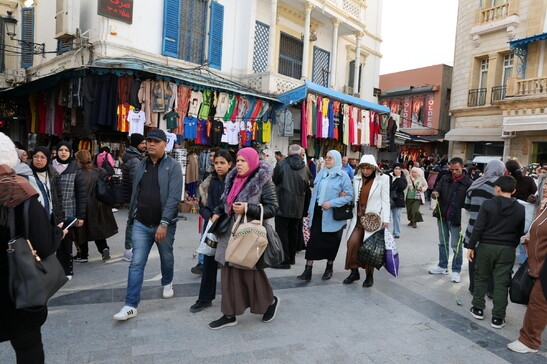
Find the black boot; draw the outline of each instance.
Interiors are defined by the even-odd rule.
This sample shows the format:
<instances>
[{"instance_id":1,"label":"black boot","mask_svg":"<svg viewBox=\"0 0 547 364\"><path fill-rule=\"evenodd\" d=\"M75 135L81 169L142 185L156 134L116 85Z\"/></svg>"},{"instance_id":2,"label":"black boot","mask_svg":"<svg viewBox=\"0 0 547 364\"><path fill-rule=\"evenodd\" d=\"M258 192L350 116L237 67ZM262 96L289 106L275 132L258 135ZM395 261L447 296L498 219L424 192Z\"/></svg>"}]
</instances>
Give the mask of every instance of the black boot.
<instances>
[{"instance_id":1,"label":"black boot","mask_svg":"<svg viewBox=\"0 0 547 364\"><path fill-rule=\"evenodd\" d=\"M358 268L352 268L351 271L350 275L342 282L345 284L350 284L360 279Z\"/></svg>"},{"instance_id":2,"label":"black boot","mask_svg":"<svg viewBox=\"0 0 547 364\"><path fill-rule=\"evenodd\" d=\"M373 277L373 273L367 274L369 273L367 273L365 281L363 283L363 287L370 287L372 286L374 282Z\"/></svg>"},{"instance_id":3,"label":"black boot","mask_svg":"<svg viewBox=\"0 0 547 364\"><path fill-rule=\"evenodd\" d=\"M309 282L311 281L312 271L312 266L310 265L306 265L305 268L304 272L299 276L297 278L304 281Z\"/></svg>"},{"instance_id":4,"label":"black boot","mask_svg":"<svg viewBox=\"0 0 547 364\"><path fill-rule=\"evenodd\" d=\"M332 264L327 263L325 271L322 277L322 280L327 280L331 279L331 278L333 274L333 264L331 263Z\"/></svg>"}]
</instances>

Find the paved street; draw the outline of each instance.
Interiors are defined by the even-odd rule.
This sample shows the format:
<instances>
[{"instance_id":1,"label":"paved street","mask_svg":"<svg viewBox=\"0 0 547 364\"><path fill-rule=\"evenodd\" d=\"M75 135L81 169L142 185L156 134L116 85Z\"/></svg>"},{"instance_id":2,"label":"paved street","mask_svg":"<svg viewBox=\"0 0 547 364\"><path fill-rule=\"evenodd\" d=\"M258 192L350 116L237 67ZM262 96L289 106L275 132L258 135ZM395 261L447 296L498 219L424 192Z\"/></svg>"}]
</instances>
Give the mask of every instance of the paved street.
<instances>
[{"instance_id":1,"label":"paved street","mask_svg":"<svg viewBox=\"0 0 547 364\"><path fill-rule=\"evenodd\" d=\"M403 216L402 238L398 240L401 260L401 276L396 280L383 269L375 274L375 285L369 289L361 288L362 280L351 285L343 285L342 281L348 274L344 271L345 243L340 249L333 278L325 282L320 279L326 262L317 262L311 283L305 284L295 278L304 268L304 252L297 255L297 265L290 270L267 270L275 293L281 301L277 317L272 323L264 324L259 315L246 314L238 318L239 326L214 331L207 328L209 322L220 317L220 296L215 300L212 307L196 314L189 313L189 308L195 301L199 287L199 277L190 273L190 268L197 263L191 258L198 241L197 215L186 214L188 220L179 222L176 241L175 297L168 300L161 299L161 292L158 254L154 247L147 267L139 316L126 322L115 322L112 317L123 305L128 263L121 260L123 249L123 232L108 241L112 252L112 259L103 264L92 242L90 246L90 263L75 265L75 276L50 302L48 320L42 329L47 363L289 363L469 363L547 363L547 346L538 354L518 355L507 350L504 345L518 337L525 306L509 304L506 328L497 331L490 327L491 300L488 304L485 321L477 321L468 314L471 298L467 290L467 263L462 272L463 283L452 284L449 276L431 276L426 271L437 263L437 231L435 222L426 206L422 206L425 221L416 230L406 226L407 216ZM14 363L14 355L9 343L1 343L0 348L0 363ZM125 230L126 209L115 214L121 232ZM457 298L463 302L462 307L456 304Z\"/></svg>"}]
</instances>

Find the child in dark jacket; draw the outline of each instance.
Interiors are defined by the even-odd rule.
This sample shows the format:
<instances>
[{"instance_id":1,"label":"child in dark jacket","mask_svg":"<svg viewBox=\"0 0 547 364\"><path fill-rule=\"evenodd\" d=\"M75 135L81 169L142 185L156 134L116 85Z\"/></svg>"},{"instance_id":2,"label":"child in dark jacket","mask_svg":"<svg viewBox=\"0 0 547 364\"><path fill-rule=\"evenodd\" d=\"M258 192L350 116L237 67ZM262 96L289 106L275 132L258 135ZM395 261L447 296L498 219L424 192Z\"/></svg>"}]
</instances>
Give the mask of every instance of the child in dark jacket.
<instances>
[{"instance_id":1,"label":"child in dark jacket","mask_svg":"<svg viewBox=\"0 0 547 364\"><path fill-rule=\"evenodd\" d=\"M508 288L515 259L515 249L524 233L525 219L525 211L523 206L510 196L515 192L516 180L511 176L500 176L495 183L495 197L484 202L479 211L469 243L468 258L472 262L476 255L475 268L475 285L470 313L474 317L480 320L484 319L485 297L489 277L494 276L493 306L491 326L500 330L505 324L506 308L508 304Z\"/></svg>"}]
</instances>

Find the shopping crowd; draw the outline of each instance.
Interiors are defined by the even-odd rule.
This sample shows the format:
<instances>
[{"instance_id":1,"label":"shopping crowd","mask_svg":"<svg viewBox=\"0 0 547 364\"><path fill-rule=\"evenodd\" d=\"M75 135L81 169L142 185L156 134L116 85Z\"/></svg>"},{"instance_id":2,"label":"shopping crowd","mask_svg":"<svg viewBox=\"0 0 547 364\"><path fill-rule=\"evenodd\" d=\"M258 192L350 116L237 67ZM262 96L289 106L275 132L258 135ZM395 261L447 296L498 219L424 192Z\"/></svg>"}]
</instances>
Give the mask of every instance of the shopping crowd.
<instances>
[{"instance_id":1,"label":"shopping crowd","mask_svg":"<svg viewBox=\"0 0 547 364\"><path fill-rule=\"evenodd\" d=\"M276 318L281 300L272 289L265 268L290 269L296 262L296 253L305 249L305 269L295 279L311 282L315 261L327 261L321 279L331 280L340 244L347 244L345 267L349 274L342 283L353 284L364 272L363 287L373 287L375 265L363 258L362 247L381 233L396 239L401 238L402 209L406 209L409 227L418 228L426 205L437 220L439 261L429 274L451 275L451 282L460 283L464 247L468 253L470 291L473 296L469 313L479 321L485 318L485 295L493 298L491 326L497 329L504 327L509 285L518 249L519 262L529 268L528 275L535 280L518 340L508 344L509 349L520 353L537 352L541 345L541 336L547 323L547 270L544 264L547 246L547 164L539 165L533 170L525 168L515 160L492 160L481 169L465 165L463 159L438 156L392 163L377 160L371 155L364 155L358 160L344 156L337 150L330 150L311 167L304 148L295 144L288 147L288 156L276 152L276 166L262 159L254 148L242 148L234 154L222 149L211 150L209 167L199 187L199 212L203 219L203 235L198 248L203 261L191 271L202 275L198 298L189 311L196 313L210 307L216 295L217 274L220 269L222 316L208 325L211 330L238 325L237 318L249 308L251 313L262 315L262 321L268 323ZM37 147L32 154L0 132L0 267L0 341L11 341L19 363L44 363L44 353L40 329L47 317L47 304L31 310L17 309L10 293L10 266L8 262L8 242L24 234L40 257L56 256L67 278L73 278L73 262L86 263L89 257L88 242L93 241L103 261L111 258L107 239L119 233L108 188L116 164L106 147L93 157L88 150L73 151L70 143L61 141L53 151L45 147ZM129 210L125 239L124 260L129 262L125 303L114 319L122 322L137 315L146 264L152 247L156 245L159 252L164 299L173 297L174 258L173 253L179 204L183 198L183 179L180 164L166 152L167 136L161 129L153 129L145 136L134 133L122 158L122 177L123 198ZM260 253L239 255L251 238Z\"/></svg>"}]
</instances>

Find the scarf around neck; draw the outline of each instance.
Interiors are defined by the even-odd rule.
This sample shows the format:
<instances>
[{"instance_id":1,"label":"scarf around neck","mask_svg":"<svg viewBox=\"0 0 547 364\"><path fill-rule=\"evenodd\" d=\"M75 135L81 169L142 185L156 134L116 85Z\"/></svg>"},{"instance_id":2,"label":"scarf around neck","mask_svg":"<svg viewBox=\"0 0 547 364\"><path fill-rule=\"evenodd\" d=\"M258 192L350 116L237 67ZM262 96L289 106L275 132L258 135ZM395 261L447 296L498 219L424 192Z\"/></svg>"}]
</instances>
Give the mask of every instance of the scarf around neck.
<instances>
[{"instance_id":1,"label":"scarf around neck","mask_svg":"<svg viewBox=\"0 0 547 364\"><path fill-rule=\"evenodd\" d=\"M320 173L321 179L319 181L319 187L318 204L321 205L325 202L325 198L329 180L334 177L337 173L342 170L342 159L341 155L338 151L334 150L330 150L328 153L330 154L334 161L334 166L330 168L325 168L324 170L325 172L321 174L322 170Z\"/></svg>"},{"instance_id":2,"label":"scarf around neck","mask_svg":"<svg viewBox=\"0 0 547 364\"><path fill-rule=\"evenodd\" d=\"M257 151L251 148L243 148L236 154L242 156L249 165L249 170L245 174L241 175L238 173L235 178L229 193L226 201L229 207L229 214L232 210L232 206L241 190L242 190L249 176L259 167L260 162Z\"/></svg>"}]
</instances>

